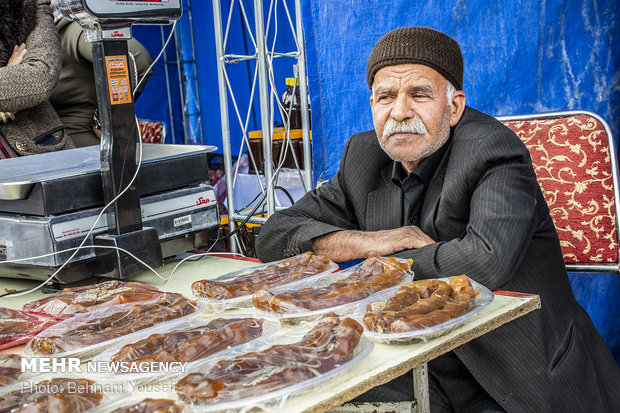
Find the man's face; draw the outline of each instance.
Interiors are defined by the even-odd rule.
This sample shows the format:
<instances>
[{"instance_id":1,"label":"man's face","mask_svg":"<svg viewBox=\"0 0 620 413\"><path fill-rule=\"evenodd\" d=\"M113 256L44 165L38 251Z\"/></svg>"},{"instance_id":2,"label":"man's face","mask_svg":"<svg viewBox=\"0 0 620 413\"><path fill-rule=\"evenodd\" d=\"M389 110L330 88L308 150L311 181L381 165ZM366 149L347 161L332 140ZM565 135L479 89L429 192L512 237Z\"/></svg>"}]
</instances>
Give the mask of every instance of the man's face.
<instances>
[{"instance_id":1,"label":"man's face","mask_svg":"<svg viewBox=\"0 0 620 413\"><path fill-rule=\"evenodd\" d=\"M380 145L391 158L402 163L409 173L420 161L434 152L447 140L450 132L450 126L454 126L461 117L453 116L455 107L448 99L446 95L447 80L434 69L420 64L402 64L382 68L375 74L372 95L370 99L374 125ZM464 98L464 94L459 91L458 95Z\"/></svg>"}]
</instances>

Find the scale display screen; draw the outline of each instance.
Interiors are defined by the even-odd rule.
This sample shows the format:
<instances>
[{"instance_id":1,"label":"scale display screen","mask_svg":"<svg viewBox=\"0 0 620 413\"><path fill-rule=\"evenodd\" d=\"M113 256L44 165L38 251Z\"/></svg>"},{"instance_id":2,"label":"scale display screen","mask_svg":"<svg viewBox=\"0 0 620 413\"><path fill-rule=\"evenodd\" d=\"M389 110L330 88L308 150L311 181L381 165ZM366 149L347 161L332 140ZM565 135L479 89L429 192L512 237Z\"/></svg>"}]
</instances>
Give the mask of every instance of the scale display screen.
<instances>
[{"instance_id":1,"label":"scale display screen","mask_svg":"<svg viewBox=\"0 0 620 413\"><path fill-rule=\"evenodd\" d=\"M106 0L82 0L90 11L97 15L110 15L132 13L144 14L145 13L160 13L165 11L172 12L181 9L180 0Z\"/></svg>"},{"instance_id":2,"label":"scale display screen","mask_svg":"<svg viewBox=\"0 0 620 413\"><path fill-rule=\"evenodd\" d=\"M181 17L182 11L181 0L58 0L58 6L63 15L72 20L77 21L84 27L96 28L98 24L107 25L123 22L133 24L137 23L152 24L167 24Z\"/></svg>"}]
</instances>

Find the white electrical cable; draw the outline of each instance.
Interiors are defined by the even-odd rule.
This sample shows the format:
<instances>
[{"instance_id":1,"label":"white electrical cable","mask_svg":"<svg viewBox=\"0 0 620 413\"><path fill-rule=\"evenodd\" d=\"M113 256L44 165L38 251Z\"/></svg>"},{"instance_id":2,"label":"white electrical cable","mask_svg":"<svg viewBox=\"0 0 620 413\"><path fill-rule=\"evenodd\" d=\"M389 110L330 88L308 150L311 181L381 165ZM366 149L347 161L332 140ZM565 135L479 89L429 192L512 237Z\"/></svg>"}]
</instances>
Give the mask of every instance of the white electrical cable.
<instances>
[{"instance_id":1,"label":"white electrical cable","mask_svg":"<svg viewBox=\"0 0 620 413\"><path fill-rule=\"evenodd\" d=\"M138 76L138 70L136 60L134 55L129 51L128 50L128 54L132 62L134 78L134 84L138 84L139 83ZM132 93L132 97L135 97L135 92L137 88L136 87Z\"/></svg>"},{"instance_id":2,"label":"white electrical cable","mask_svg":"<svg viewBox=\"0 0 620 413\"><path fill-rule=\"evenodd\" d=\"M163 288L165 288L168 282L176 272L179 266L183 263L192 259L199 259L203 257L203 256L219 254L226 255L234 255L238 256L245 257L245 255L236 253L210 253L211 249L217 244L217 239L207 251L190 255L180 260L175 266L167 278Z\"/></svg>"},{"instance_id":3,"label":"white electrical cable","mask_svg":"<svg viewBox=\"0 0 620 413\"><path fill-rule=\"evenodd\" d=\"M164 284L164 287L177 270L180 264L193 258L202 258L203 256L224 255L239 256L245 258L244 254L224 252L209 252L212 247L210 247L208 251L191 255L181 260L173 269L170 274L166 277L162 275L149 265L129 251L120 247L97 245L86 245L79 247L75 247L41 255L35 257L23 258L12 260L9 262L18 262L43 258L71 251L76 251L82 248L107 249L119 251L125 253L134 259L148 270L167 283ZM25 295L35 291L39 289L49 281L49 277L45 282L29 290L18 293L13 293L7 296L14 297Z\"/></svg>"},{"instance_id":4,"label":"white electrical cable","mask_svg":"<svg viewBox=\"0 0 620 413\"><path fill-rule=\"evenodd\" d=\"M273 176L276 177L278 172L282 168L290 146L293 157L299 172L299 162L292 148L292 141L290 137L290 121L292 109L292 105L289 105L288 109L283 106L279 99L279 95L275 84L273 62L275 54L275 47L278 30L278 20L274 17L274 33L272 45L267 61L269 65L269 74L268 78L271 89L271 93L275 99L282 119L285 127L285 136L283 140L284 149L280 153L280 157L276 171ZM273 14L277 16L277 11L278 1L270 3L270 15L268 20L270 20L272 7L273 7ZM298 80L301 81L298 76L298 73L295 66L293 93L295 95ZM286 3L282 2L286 11L292 29L292 23L290 19L290 15ZM300 171L299 173L303 183L303 178ZM273 106L271 116L273 117ZM295 37L294 31L293 36ZM297 43L296 37L295 42Z\"/></svg>"},{"instance_id":5,"label":"white electrical cable","mask_svg":"<svg viewBox=\"0 0 620 413\"><path fill-rule=\"evenodd\" d=\"M75 247L59 251L38 256L39 257L25 258L13 260L9 262L16 262L39 258L42 258L71 251L75 251L76 252L80 249L84 248L107 249L117 250L123 252L127 254L141 264L160 278L166 281L166 278L162 276L155 270L139 258L130 252L122 248L113 246L94 245L90 245L82 246L78 247ZM37 286L29 290L18 293L13 293L9 295L6 295L6 297L15 297L25 295L35 291L39 289L49 282L56 274L55 273L43 282Z\"/></svg>"}]
</instances>

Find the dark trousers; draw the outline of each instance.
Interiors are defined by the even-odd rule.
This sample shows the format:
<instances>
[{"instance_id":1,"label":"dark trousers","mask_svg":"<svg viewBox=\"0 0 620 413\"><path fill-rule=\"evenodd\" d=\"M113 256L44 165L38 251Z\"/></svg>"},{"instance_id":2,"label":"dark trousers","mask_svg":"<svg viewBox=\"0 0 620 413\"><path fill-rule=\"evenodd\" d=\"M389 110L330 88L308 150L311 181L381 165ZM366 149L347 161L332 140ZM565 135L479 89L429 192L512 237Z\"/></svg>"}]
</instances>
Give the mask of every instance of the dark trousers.
<instances>
[{"instance_id":1,"label":"dark trousers","mask_svg":"<svg viewBox=\"0 0 620 413\"><path fill-rule=\"evenodd\" d=\"M450 352L433 360L428 363L428 371L430 406L432 413L455 412L489 413L505 411L482 387L453 352ZM353 402L388 402L413 401L413 376L411 371L383 385L374 388L354 399Z\"/></svg>"}]
</instances>

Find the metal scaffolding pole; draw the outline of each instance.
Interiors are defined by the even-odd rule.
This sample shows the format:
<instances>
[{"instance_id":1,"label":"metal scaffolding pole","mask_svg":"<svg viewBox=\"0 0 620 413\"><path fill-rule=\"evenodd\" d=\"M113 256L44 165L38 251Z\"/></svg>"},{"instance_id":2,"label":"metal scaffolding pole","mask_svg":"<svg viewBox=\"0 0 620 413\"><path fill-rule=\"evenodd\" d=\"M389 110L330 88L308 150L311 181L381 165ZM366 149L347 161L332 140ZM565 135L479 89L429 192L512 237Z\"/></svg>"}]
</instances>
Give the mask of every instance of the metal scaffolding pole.
<instances>
[{"instance_id":1,"label":"metal scaffolding pole","mask_svg":"<svg viewBox=\"0 0 620 413\"><path fill-rule=\"evenodd\" d=\"M218 74L218 79L219 97L221 117L222 141L222 147L224 156L225 178L228 191L227 196L227 205L229 213L234 213L234 203L232 171L232 162L230 136L229 118L228 109L228 100L224 56L224 49L220 0L213 0L214 23ZM238 252L236 235L231 240L231 252ZM229 218L229 231L232 232L235 228L235 221Z\"/></svg>"},{"instance_id":2,"label":"metal scaffolding pole","mask_svg":"<svg viewBox=\"0 0 620 413\"><path fill-rule=\"evenodd\" d=\"M164 63L164 69L166 82L167 98L168 102L169 128L171 132L171 142L176 144L175 128L173 112L171 88L170 83L170 78L168 66L170 62L165 52L163 53ZM163 24L160 28L161 39L162 47L166 42L166 38ZM179 52L175 50L175 54Z\"/></svg>"},{"instance_id":3,"label":"metal scaffolding pole","mask_svg":"<svg viewBox=\"0 0 620 413\"><path fill-rule=\"evenodd\" d=\"M266 221L265 217L253 216L247 211L237 211L234 198L235 171L233 170L229 105L230 98L243 133L243 142L238 154L243 152L243 144L247 145L251 164L256 168L256 162L250 150L247 132L247 118L244 124L233 90L230 80L227 75L226 65L249 60L256 60L256 68L250 101L251 109L256 83L258 83L259 95L260 117L262 136L264 186L259 182L266 204L266 215L270 216L282 207L276 206L275 188L281 163L274 169L272 146L273 138L273 98L278 96L275 86L269 82L273 81L272 62L273 58L286 57L296 58L301 96L308 96L303 29L300 0L295 0L295 24L293 24L285 2L285 9L288 17L292 35L296 38L297 51L285 53L276 52L267 48L267 29L265 23L263 0L253 0L254 14L254 30L252 31L243 0L231 0L228 20L224 25L220 0L212 0L213 6L222 132L222 147L224 154L224 166L226 177L228 214L230 232L235 230L236 222L246 221L251 223L262 224ZM240 54L226 53L227 42L233 8L238 3L242 17L255 48L254 53L246 55ZM303 176L299 170L305 191L312 190L312 170L309 109L307 99L302 98L300 103L302 115L302 136L304 163ZM231 248L236 253L239 240L235 238L236 243ZM275 2L287 0L271 0L272 7ZM289 141L287 150L293 150ZM270 19L274 9L270 6ZM297 165L297 160L293 151L292 155Z\"/></svg>"},{"instance_id":4,"label":"metal scaffolding pole","mask_svg":"<svg viewBox=\"0 0 620 413\"><path fill-rule=\"evenodd\" d=\"M256 53L259 88L260 106L262 135L263 155L265 160L263 170L265 178L267 197L267 212L268 216L272 215L275 211L274 184L273 177L272 148L272 121L270 116L269 89L267 70L267 59L262 0L254 0L255 27L256 29Z\"/></svg>"},{"instance_id":5,"label":"metal scaffolding pole","mask_svg":"<svg viewBox=\"0 0 620 413\"><path fill-rule=\"evenodd\" d=\"M196 61L195 39L194 35L193 20L191 10L191 0L186 0L186 7L191 45L191 59L184 59L183 64L184 66L190 62L192 66L192 79L195 95L195 102L197 113L192 115L197 117L195 124L198 126L197 134L199 143L205 145L202 124L202 110L200 102L200 96L198 82L198 75ZM192 132L191 123L188 116L188 123L190 123L190 133ZM185 101L184 107L188 105ZM187 141L187 136L185 140Z\"/></svg>"},{"instance_id":6,"label":"metal scaffolding pole","mask_svg":"<svg viewBox=\"0 0 620 413\"><path fill-rule=\"evenodd\" d=\"M310 137L310 124L307 98L308 94L306 65L305 42L301 9L300 0L295 0L295 12L298 54L297 61L297 65L299 73L300 83L300 95L302 98L300 102L302 127L303 150L304 162L304 185L306 191L310 191L313 187L312 166L312 157Z\"/></svg>"}]
</instances>

